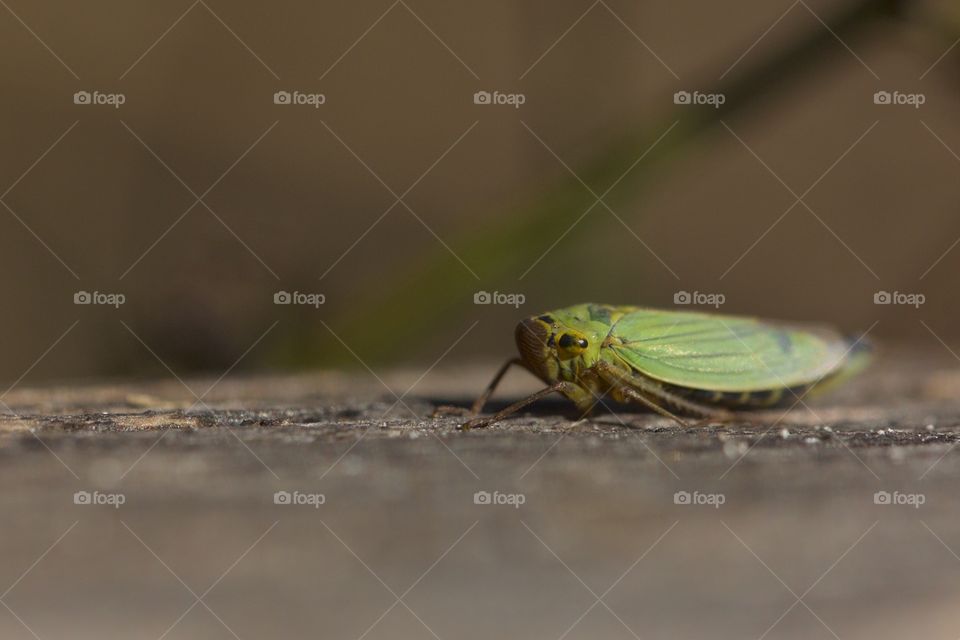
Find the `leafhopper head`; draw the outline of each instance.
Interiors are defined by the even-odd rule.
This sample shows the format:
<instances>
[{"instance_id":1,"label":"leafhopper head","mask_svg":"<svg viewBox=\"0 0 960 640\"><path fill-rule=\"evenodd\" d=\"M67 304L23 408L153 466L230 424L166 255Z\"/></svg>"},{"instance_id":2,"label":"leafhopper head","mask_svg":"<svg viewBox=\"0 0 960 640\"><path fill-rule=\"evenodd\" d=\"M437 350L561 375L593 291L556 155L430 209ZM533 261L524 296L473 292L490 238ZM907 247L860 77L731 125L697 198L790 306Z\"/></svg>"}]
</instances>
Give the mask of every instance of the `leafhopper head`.
<instances>
[{"instance_id":1,"label":"leafhopper head","mask_svg":"<svg viewBox=\"0 0 960 640\"><path fill-rule=\"evenodd\" d=\"M609 327L601 323L586 321L574 323L562 322L550 315L528 317L518 324L515 333L516 342L521 358L528 369L549 384L560 379L560 371L567 368L584 369L591 367L599 360L601 343Z\"/></svg>"}]
</instances>

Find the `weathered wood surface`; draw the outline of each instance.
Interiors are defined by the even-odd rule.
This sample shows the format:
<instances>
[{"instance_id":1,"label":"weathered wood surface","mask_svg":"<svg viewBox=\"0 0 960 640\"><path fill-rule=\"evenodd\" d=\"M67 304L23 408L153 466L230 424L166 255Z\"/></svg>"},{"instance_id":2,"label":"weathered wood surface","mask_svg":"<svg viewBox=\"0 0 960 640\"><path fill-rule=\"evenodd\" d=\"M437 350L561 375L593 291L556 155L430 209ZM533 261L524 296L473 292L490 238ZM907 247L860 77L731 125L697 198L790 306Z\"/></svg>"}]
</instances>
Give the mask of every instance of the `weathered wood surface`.
<instances>
[{"instance_id":1,"label":"weathered wood surface","mask_svg":"<svg viewBox=\"0 0 960 640\"><path fill-rule=\"evenodd\" d=\"M784 415L768 413L759 422L685 430L653 415L622 413L573 424L563 402L544 403L533 412L487 430L456 432L457 418L429 418L437 404L465 403L482 387L493 367L432 371L399 402L372 375L327 373L306 376L226 379L199 402L180 382L14 390L4 398L14 413L0 416L0 475L5 522L0 560L1 601L0 637L9 638L199 638L312 637L365 638L613 637L726 638L955 638L960 636L960 482L960 373L950 354L896 352L842 392ZM322 506L274 504L276 491L324 494ZM474 504L476 491L523 495L520 506ZM394 371L380 377L399 395L416 381L421 371ZM121 506L73 504L76 491L123 496ZM722 496L720 506L674 504L677 491ZM507 378L501 401L533 387L519 375ZM923 505L876 505L878 490ZM200 396L214 381L187 381Z\"/></svg>"}]
</instances>

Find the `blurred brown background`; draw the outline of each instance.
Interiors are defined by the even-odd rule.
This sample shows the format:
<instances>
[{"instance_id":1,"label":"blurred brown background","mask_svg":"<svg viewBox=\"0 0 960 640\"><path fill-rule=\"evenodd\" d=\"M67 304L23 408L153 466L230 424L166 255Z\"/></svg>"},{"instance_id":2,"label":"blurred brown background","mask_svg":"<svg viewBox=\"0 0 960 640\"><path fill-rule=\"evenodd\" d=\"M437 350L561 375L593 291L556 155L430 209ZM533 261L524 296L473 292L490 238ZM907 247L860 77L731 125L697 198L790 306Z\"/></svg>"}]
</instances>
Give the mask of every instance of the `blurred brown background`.
<instances>
[{"instance_id":1,"label":"blurred brown background","mask_svg":"<svg viewBox=\"0 0 960 640\"><path fill-rule=\"evenodd\" d=\"M519 316L587 300L670 306L677 291L722 293L725 312L832 321L855 333L877 324L871 336L940 349L958 338L955 280L960 248L948 252L960 235L960 124L957 120L960 12L952 2L789 2L487 2L456 5L426 0L371 2L96 2L79 4L6 0L0 11L0 78L6 88L0 137L2 285L8 305L0 324L5 346L0 375L11 382L127 375L168 375L151 351L178 373L224 371L249 350L237 369L337 366L357 362L325 324L365 362L432 362L478 321L448 357L510 354L512 327ZM676 91L723 92L723 108L674 104ZM523 307L473 305L476 291L522 293ZM273 304L276 291L323 293L321 307ZM877 291L923 293L923 306L874 305ZM124 294L122 307L73 304L76 291ZM921 107L874 104L877 90L924 95ZM474 104L475 91L524 94L523 106ZM77 91L123 94L122 107L73 103ZM277 90L326 96L322 106L274 104Z\"/></svg>"}]
</instances>

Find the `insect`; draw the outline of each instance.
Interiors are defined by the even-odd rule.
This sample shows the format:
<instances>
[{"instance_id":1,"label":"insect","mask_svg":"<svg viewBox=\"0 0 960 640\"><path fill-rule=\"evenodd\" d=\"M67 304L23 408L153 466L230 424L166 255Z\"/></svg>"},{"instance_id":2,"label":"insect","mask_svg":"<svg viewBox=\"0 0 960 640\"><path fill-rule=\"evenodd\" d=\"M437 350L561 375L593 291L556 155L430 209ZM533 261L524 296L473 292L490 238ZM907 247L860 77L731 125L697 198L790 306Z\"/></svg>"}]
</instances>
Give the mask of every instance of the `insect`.
<instances>
[{"instance_id":1,"label":"insect","mask_svg":"<svg viewBox=\"0 0 960 640\"><path fill-rule=\"evenodd\" d=\"M586 303L526 318L517 326L515 336L520 356L505 363L473 406L474 415L479 414L507 370L517 364L544 381L548 386L492 415L473 418L463 428L481 427L503 419L551 393L560 393L570 399L585 416L607 397L619 403L638 403L664 416L686 425L674 412L702 418L729 419L735 410L777 407L796 402L813 389L844 379L864 366L869 347L859 340L852 341L830 327L803 327L739 316Z\"/></svg>"}]
</instances>

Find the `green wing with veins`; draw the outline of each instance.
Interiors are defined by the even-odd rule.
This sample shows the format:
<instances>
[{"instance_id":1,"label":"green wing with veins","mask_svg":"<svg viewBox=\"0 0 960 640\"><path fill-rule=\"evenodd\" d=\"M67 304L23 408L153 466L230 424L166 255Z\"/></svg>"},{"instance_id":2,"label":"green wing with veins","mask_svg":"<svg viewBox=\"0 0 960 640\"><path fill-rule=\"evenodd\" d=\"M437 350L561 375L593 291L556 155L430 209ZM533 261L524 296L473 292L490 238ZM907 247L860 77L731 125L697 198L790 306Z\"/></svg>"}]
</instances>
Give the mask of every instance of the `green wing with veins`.
<instances>
[{"instance_id":1,"label":"green wing with veins","mask_svg":"<svg viewBox=\"0 0 960 640\"><path fill-rule=\"evenodd\" d=\"M802 328L752 318L693 312L681 312L636 308L619 317L612 328L607 345L614 358L653 379L679 386L716 391L755 391L812 384L836 372L845 365L850 344L840 333L825 327Z\"/></svg>"}]
</instances>

